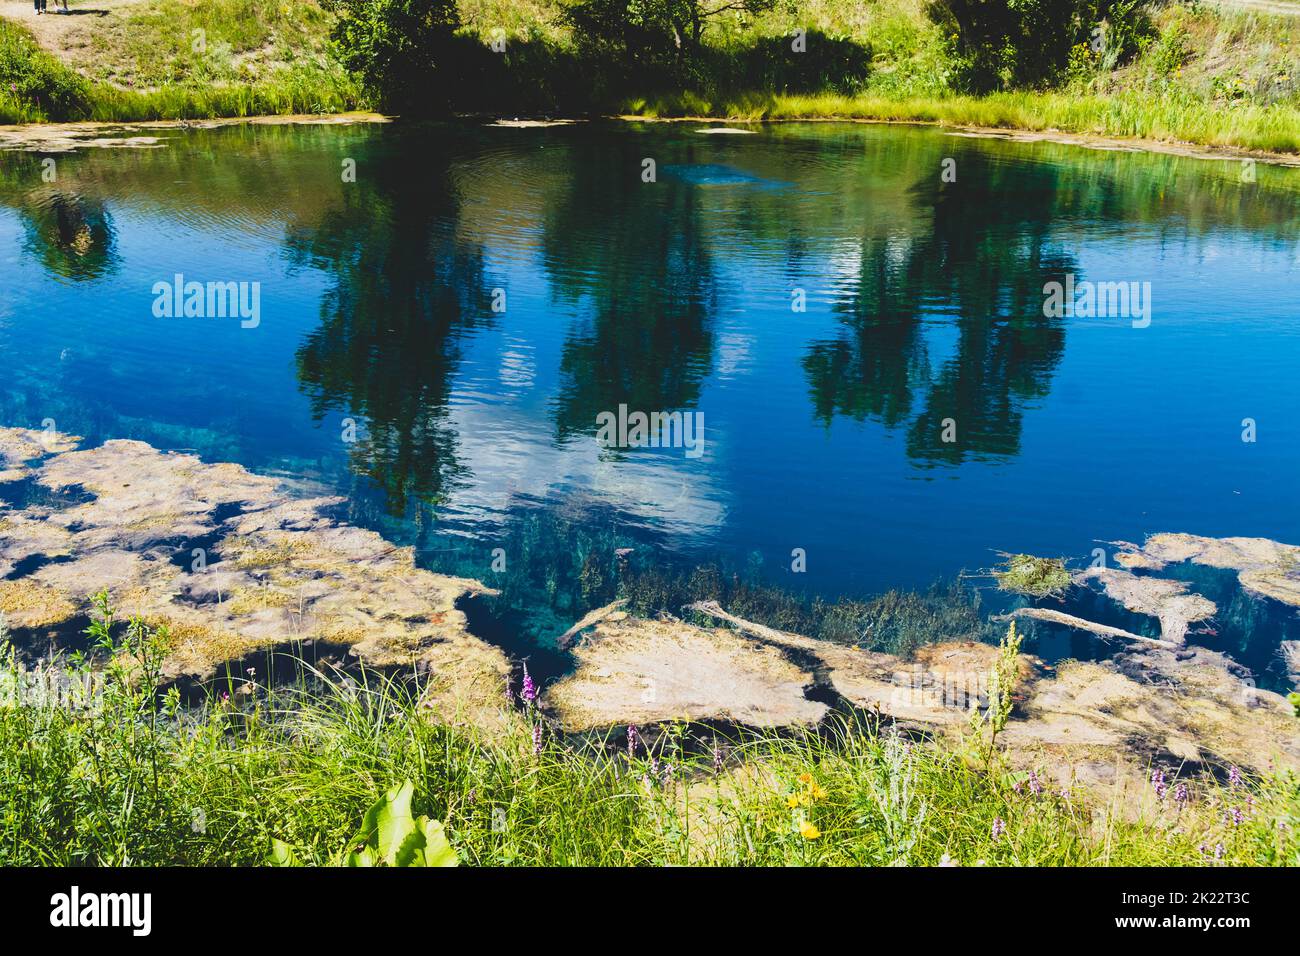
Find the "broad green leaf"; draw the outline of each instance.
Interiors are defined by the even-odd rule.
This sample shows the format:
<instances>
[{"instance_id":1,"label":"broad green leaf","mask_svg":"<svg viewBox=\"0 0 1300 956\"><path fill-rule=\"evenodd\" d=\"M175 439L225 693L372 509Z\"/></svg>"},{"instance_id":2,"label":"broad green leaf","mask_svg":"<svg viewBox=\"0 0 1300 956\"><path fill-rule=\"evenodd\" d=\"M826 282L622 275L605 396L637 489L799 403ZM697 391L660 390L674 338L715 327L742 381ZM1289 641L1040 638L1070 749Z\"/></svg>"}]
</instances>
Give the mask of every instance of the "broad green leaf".
<instances>
[{"instance_id":1,"label":"broad green leaf","mask_svg":"<svg viewBox=\"0 0 1300 956\"><path fill-rule=\"evenodd\" d=\"M368 810L363 820L363 842L375 851L378 860L389 865L394 865L397 853L403 842L415 828L415 822L411 815L410 806L414 785L408 780L390 790Z\"/></svg>"},{"instance_id":2,"label":"broad green leaf","mask_svg":"<svg viewBox=\"0 0 1300 956\"><path fill-rule=\"evenodd\" d=\"M443 824L439 821L422 817L420 820L425 840L424 857L424 866L435 867L458 866L458 857L445 834Z\"/></svg>"},{"instance_id":3,"label":"broad green leaf","mask_svg":"<svg viewBox=\"0 0 1300 956\"><path fill-rule=\"evenodd\" d=\"M290 847L283 840L273 839L271 850L268 860L269 865L281 867L297 867L303 866Z\"/></svg>"},{"instance_id":4,"label":"broad green leaf","mask_svg":"<svg viewBox=\"0 0 1300 956\"><path fill-rule=\"evenodd\" d=\"M376 859L374 854L370 847L365 847L360 850L349 853L346 859L346 866L354 868L366 867L365 868L376 866Z\"/></svg>"}]
</instances>

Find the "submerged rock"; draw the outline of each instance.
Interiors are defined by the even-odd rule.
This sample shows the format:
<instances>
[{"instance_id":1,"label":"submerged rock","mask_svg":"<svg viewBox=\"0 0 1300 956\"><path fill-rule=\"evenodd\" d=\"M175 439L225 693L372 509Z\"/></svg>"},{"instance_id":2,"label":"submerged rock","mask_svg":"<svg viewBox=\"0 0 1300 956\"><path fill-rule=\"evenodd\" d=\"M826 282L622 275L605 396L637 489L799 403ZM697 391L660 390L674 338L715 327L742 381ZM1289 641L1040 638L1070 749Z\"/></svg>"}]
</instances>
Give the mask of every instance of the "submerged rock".
<instances>
[{"instance_id":1,"label":"submerged rock","mask_svg":"<svg viewBox=\"0 0 1300 956\"><path fill-rule=\"evenodd\" d=\"M1216 568L1237 571L1240 583L1247 591L1296 607L1300 607L1300 547L1262 538L1233 537L1217 538L1178 533L1160 533L1149 537L1144 545L1140 546L1126 542L1115 542L1122 548L1115 560L1127 568L1157 571L1173 563L1190 562Z\"/></svg>"},{"instance_id":2,"label":"submerged rock","mask_svg":"<svg viewBox=\"0 0 1300 956\"><path fill-rule=\"evenodd\" d=\"M340 646L369 666L407 665L428 672L434 679L428 704L450 719L482 724L495 722L510 669L503 652L469 633L459 600L491 591L476 581L432 573L415 567L413 549L397 547L375 533L337 522L324 512L342 499L294 495L273 478L255 475L235 464L206 464L193 455L164 453L138 441L110 441L97 448L71 452L72 438L41 445L30 432L0 430L7 482L27 477L52 492L76 488L80 497L21 508L0 508L0 571L13 579L0 580L0 609L19 639L62 637L83 627L93 594L106 586L119 614L169 628L171 642L164 671L169 678L208 679L225 663L280 645L314 642Z\"/></svg>"},{"instance_id":3,"label":"submerged rock","mask_svg":"<svg viewBox=\"0 0 1300 956\"><path fill-rule=\"evenodd\" d=\"M1173 644L1184 644L1189 624L1210 618L1217 612L1216 604L1201 595L1190 592L1185 582L1149 576L1140 576L1121 569L1100 567L1087 569L1076 576L1080 582L1095 581L1099 583L1106 595L1132 612L1154 617L1160 620L1162 639Z\"/></svg>"},{"instance_id":4,"label":"submerged rock","mask_svg":"<svg viewBox=\"0 0 1300 956\"><path fill-rule=\"evenodd\" d=\"M28 463L48 454L70 450L76 447L78 439L55 432L20 428L0 428L0 483L12 482L30 476L32 469Z\"/></svg>"},{"instance_id":5,"label":"submerged rock","mask_svg":"<svg viewBox=\"0 0 1300 956\"><path fill-rule=\"evenodd\" d=\"M970 642L925 646L910 660L784 632L735 617L710 601L689 608L732 626L703 628L674 618L598 620L575 647L579 669L550 688L544 696L545 707L565 731L584 731L670 720L727 721L765 727L810 724L836 707L870 711L905 728L956 744L968 730L971 708L984 707L998 648ZM1065 662L1055 670L1024 654L1012 718L999 739L1013 765L1037 769L1064 785L1107 790L1130 808L1150 797L1145 782L1153 761L1173 770L1220 770L1231 765L1263 772L1274 767L1300 768L1300 736L1292 708L1279 694L1256 689L1245 670L1216 651L1167 645L1146 638L1109 662Z\"/></svg>"}]
</instances>

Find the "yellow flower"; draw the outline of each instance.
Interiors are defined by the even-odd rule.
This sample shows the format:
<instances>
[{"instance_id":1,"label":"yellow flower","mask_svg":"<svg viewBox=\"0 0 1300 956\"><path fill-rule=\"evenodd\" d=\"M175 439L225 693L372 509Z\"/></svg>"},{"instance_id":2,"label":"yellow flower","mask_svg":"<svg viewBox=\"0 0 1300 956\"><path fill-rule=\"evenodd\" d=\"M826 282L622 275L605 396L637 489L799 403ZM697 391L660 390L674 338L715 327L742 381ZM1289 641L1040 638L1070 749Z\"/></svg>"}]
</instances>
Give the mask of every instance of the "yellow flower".
<instances>
[{"instance_id":1,"label":"yellow flower","mask_svg":"<svg viewBox=\"0 0 1300 956\"><path fill-rule=\"evenodd\" d=\"M812 774L806 772L799 775L798 779L800 783L808 784L812 782Z\"/></svg>"},{"instance_id":2,"label":"yellow flower","mask_svg":"<svg viewBox=\"0 0 1300 956\"><path fill-rule=\"evenodd\" d=\"M819 838L821 834L820 830L816 826L810 822L805 820L800 823L799 831L801 836L807 840L815 840Z\"/></svg>"},{"instance_id":3,"label":"yellow flower","mask_svg":"<svg viewBox=\"0 0 1300 956\"><path fill-rule=\"evenodd\" d=\"M796 795L790 794L786 799L787 806L792 809L797 807L799 804L799 799Z\"/></svg>"},{"instance_id":4,"label":"yellow flower","mask_svg":"<svg viewBox=\"0 0 1300 956\"><path fill-rule=\"evenodd\" d=\"M818 784L813 782L810 789L811 796L815 799L824 799L827 795L827 791Z\"/></svg>"}]
</instances>

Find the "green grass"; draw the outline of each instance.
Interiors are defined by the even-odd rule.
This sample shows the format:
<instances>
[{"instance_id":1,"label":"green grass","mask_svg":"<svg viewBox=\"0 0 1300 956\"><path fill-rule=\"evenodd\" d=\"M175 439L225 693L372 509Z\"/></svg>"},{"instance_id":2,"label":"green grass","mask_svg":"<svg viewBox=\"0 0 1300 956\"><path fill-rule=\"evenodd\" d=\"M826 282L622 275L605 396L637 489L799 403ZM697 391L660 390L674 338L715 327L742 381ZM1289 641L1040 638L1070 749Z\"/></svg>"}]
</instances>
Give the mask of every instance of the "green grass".
<instances>
[{"instance_id":1,"label":"green grass","mask_svg":"<svg viewBox=\"0 0 1300 956\"><path fill-rule=\"evenodd\" d=\"M876 95L778 95L760 94L714 97L686 93L624 102L623 113L649 117L711 117L744 120L798 120L837 119L933 123L941 125L1065 132L1086 135L1154 140L1279 153L1300 153L1300 108L1287 104L1263 105L1244 103L1230 107L1173 94L1163 97L1132 93L1078 95L1058 92L1015 92L976 97L964 95L891 97Z\"/></svg>"},{"instance_id":2,"label":"green grass","mask_svg":"<svg viewBox=\"0 0 1300 956\"><path fill-rule=\"evenodd\" d=\"M871 71L856 94L791 94L720 89L642 96L607 107L646 117L696 116L754 120L841 119L920 122L1140 139L1293 154L1300 150L1300 20L1242 12L1222 13L1193 2L1162 5L1153 14L1158 31L1132 62L1112 72L1082 61L1061 89L965 95L956 86L945 38L926 16L923 0L811 0L795 12L777 10L754 19L724 14L709 27L708 40L721 59L756 38L785 36L797 26L870 45ZM313 0L264 5L248 0L217 0L211 3L162 0L95 21L86 44L65 51L66 63L39 49L21 26L0 20L0 123L85 119L116 121L341 111L368 106L355 81L341 69L328 45L329 15ZM517 51L512 70L538 74L524 88L549 89L548 76L560 61L572 65L573 42L555 0L461 0L465 35L484 38L503 28ZM194 50L194 30L203 30L203 50Z\"/></svg>"},{"instance_id":3,"label":"green grass","mask_svg":"<svg viewBox=\"0 0 1300 956\"><path fill-rule=\"evenodd\" d=\"M89 77L135 88L150 88L170 84L247 83L283 72L338 72L337 64L331 63L328 36L333 18L311 0L265 3L254 0L207 0L198 4L175 0L158 0L131 8L124 16L105 18L90 32L88 45L75 61Z\"/></svg>"},{"instance_id":4,"label":"green grass","mask_svg":"<svg viewBox=\"0 0 1300 956\"><path fill-rule=\"evenodd\" d=\"M17 123L36 122L73 115L87 109L90 88L87 83L49 54L42 50L26 30L4 19L0 19L0 123Z\"/></svg>"},{"instance_id":5,"label":"green grass","mask_svg":"<svg viewBox=\"0 0 1300 956\"><path fill-rule=\"evenodd\" d=\"M357 82L336 62L327 44L329 17L314 3L302 0L269 6L241 0L196 4L167 0L156 4L143 4L121 16L94 19L89 43L63 60L40 48L25 27L0 18L0 123L59 121L121 121L341 112L366 106ZM196 50L194 30L202 30L202 44Z\"/></svg>"},{"instance_id":6,"label":"green grass","mask_svg":"<svg viewBox=\"0 0 1300 956\"><path fill-rule=\"evenodd\" d=\"M369 673L354 681L302 667L300 683L276 690L232 680L230 697L187 710L173 694L154 694L159 651L154 636L137 629L119 643L97 707L83 711L38 705L30 696L0 696L0 865L253 865L266 862L273 840L283 840L305 864L335 861L375 798L405 779L415 783L414 812L442 820L463 863L486 865L860 865L914 864L1065 865L1300 864L1300 784L1284 776L1229 786L1197 781L1185 807L1168 796L1155 812L1134 820L1077 792L1035 791L1034 783L994 765L991 772L940 748L902 743L866 720L837 719L821 732L778 736L752 733L717 742L711 734L680 726L646 734L630 756L624 742L557 738L533 711L504 710L506 730L490 738L429 720L418 680ZM12 691L16 671L11 657L0 675L0 690Z\"/></svg>"}]
</instances>

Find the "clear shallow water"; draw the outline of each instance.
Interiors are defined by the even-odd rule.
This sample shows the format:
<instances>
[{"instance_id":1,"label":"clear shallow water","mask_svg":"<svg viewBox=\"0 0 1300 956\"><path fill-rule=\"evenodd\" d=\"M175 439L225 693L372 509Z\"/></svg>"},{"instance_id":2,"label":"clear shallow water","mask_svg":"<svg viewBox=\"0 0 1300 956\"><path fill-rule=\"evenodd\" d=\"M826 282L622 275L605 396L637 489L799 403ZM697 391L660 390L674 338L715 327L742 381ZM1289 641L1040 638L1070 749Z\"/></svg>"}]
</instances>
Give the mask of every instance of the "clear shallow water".
<instances>
[{"instance_id":1,"label":"clear shallow water","mask_svg":"<svg viewBox=\"0 0 1300 956\"><path fill-rule=\"evenodd\" d=\"M996 562L998 551L1086 557L1098 543L1168 530L1300 540L1295 488L1300 465L1299 171L1259 166L1255 183L1240 182L1240 164L948 136L935 130L823 124L781 126L754 136L701 136L688 124L517 129L463 126L245 127L170 132L160 150L93 150L58 158L58 183L43 183L37 155L0 153L0 423L38 427L45 418L92 441L126 436L318 482L352 498L350 517L421 549L422 561L490 579L491 548L580 549L597 533L666 562L716 561L829 597L919 585ZM1080 280L1151 282L1152 320L1043 317L1043 284L1068 272ZM623 404L633 410L702 412L705 450L600 448L596 417ZM260 320L154 317L154 283L186 279L261 283ZM544 569L532 576L558 623L580 612ZM806 573L791 573L791 549L806 549ZM943 159L956 159L957 182L941 183ZM657 161L658 183L641 181L645 157ZM1242 442L1242 419L1257 421L1258 441ZM356 160L357 182L342 182L343 160ZM806 311L791 310L793 290L805 291Z\"/></svg>"}]
</instances>

